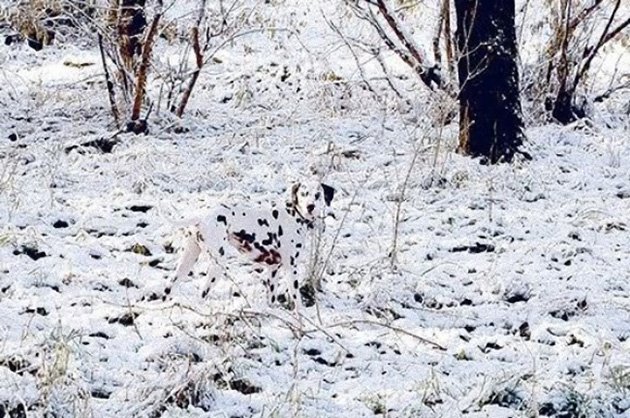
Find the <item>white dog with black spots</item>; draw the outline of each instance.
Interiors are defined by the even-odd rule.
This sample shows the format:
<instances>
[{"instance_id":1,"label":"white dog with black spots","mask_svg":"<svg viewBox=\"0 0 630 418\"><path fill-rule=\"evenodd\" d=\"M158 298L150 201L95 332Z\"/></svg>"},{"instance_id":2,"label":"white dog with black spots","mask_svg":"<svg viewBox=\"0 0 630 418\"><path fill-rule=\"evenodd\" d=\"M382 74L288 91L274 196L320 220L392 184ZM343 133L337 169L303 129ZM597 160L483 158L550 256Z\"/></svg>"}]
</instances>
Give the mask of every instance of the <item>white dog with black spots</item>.
<instances>
[{"instance_id":1,"label":"white dog with black spots","mask_svg":"<svg viewBox=\"0 0 630 418\"><path fill-rule=\"evenodd\" d=\"M292 186L289 200L282 206L273 205L268 209L221 205L208 217L195 221L187 231L187 238L183 254L172 282L186 278L190 273L200 254L205 251L216 264L223 264L220 268L227 268L221 261L230 249L235 249L251 262L264 267L269 271L264 283L268 289L269 303L273 305L278 301L278 271L284 269L287 285L297 313L301 305L300 289L305 263L300 261L306 258L306 246L309 231L317 227L319 222L323 222L326 206L330 206L336 190L325 184L313 181L308 183L297 183ZM207 296L217 279L216 268L209 271L208 281L201 297ZM171 293L169 287L165 293Z\"/></svg>"}]
</instances>

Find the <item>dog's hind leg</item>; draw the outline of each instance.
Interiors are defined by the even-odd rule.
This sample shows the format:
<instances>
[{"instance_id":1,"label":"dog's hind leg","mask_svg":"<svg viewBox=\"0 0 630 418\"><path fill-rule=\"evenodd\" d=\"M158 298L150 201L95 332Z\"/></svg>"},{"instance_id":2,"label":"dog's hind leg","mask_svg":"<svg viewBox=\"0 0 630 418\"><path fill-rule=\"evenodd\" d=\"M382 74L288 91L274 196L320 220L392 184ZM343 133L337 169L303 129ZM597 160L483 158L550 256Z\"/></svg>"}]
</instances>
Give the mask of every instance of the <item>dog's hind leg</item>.
<instances>
[{"instance_id":1,"label":"dog's hind leg","mask_svg":"<svg viewBox=\"0 0 630 418\"><path fill-rule=\"evenodd\" d=\"M211 260L210 264L207 271L207 280L205 286L202 291L201 298L206 298L211 290L218 280L219 276L226 276L227 267L223 268L215 261Z\"/></svg>"},{"instance_id":2,"label":"dog's hind leg","mask_svg":"<svg viewBox=\"0 0 630 418\"><path fill-rule=\"evenodd\" d=\"M174 282L177 280L185 279L187 275L191 272L193 267L197 260L201 251L201 247L197 238L192 233L187 239L183 255L181 259L172 282Z\"/></svg>"}]
</instances>

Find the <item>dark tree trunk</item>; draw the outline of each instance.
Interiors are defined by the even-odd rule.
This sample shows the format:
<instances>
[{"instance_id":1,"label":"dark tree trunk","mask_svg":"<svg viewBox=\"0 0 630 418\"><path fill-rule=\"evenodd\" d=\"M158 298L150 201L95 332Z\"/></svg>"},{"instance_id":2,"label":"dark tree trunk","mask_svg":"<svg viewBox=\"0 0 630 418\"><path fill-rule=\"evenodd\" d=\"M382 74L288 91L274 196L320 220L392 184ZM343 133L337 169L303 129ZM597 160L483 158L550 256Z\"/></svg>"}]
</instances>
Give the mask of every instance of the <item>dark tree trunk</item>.
<instances>
[{"instance_id":1,"label":"dark tree trunk","mask_svg":"<svg viewBox=\"0 0 630 418\"><path fill-rule=\"evenodd\" d=\"M136 57L140 56L142 52L142 40L147 24L145 13L145 4L146 0L116 0L114 4L119 3L118 28L119 51L127 70L133 72Z\"/></svg>"},{"instance_id":2,"label":"dark tree trunk","mask_svg":"<svg viewBox=\"0 0 630 418\"><path fill-rule=\"evenodd\" d=\"M516 153L524 153L519 150L524 138L519 92L519 83L515 26L515 9L514 0L455 0L457 24L456 37L459 56L458 67L460 110L459 149L462 153L473 156L483 157L483 162L497 163L503 161L510 162Z\"/></svg>"}]
</instances>

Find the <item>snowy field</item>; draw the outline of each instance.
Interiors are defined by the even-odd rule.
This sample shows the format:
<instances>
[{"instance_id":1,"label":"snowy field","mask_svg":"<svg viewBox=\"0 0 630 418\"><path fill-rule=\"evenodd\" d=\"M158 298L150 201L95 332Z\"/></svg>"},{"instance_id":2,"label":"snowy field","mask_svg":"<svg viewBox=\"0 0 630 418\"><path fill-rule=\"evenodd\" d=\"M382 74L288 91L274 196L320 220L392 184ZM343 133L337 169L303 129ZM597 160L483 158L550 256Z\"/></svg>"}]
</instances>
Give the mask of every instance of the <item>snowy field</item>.
<instances>
[{"instance_id":1,"label":"snowy field","mask_svg":"<svg viewBox=\"0 0 630 418\"><path fill-rule=\"evenodd\" d=\"M462 417L630 417L630 122L627 114L597 108L595 123L530 127L526 133L533 161L489 167L455 153L457 126L433 127L423 116L431 106L419 100L404 111L376 99L357 82L338 83L336 73L348 81L358 76L351 57L341 61L342 45L319 18L313 18L300 40L310 52L256 35L253 50L244 55L242 43L226 47L203 73L184 120L153 115L149 135L114 134L97 49L60 45L36 53L24 45L0 46L0 417ZM176 265L182 241L180 221L209 212L219 202L247 200L253 205L286 199L288 186L314 174L338 190L318 253L326 262L316 306L306 308L302 330L291 310L268 306L259 274L237 257L230 258L230 279L219 283L207 299L200 298L208 259L202 258L191 280L177 284L170 299L161 297ZM117 141L107 152L90 145L103 139ZM177 49L166 45L158 53L166 57ZM393 96L381 82L383 98Z\"/></svg>"}]
</instances>

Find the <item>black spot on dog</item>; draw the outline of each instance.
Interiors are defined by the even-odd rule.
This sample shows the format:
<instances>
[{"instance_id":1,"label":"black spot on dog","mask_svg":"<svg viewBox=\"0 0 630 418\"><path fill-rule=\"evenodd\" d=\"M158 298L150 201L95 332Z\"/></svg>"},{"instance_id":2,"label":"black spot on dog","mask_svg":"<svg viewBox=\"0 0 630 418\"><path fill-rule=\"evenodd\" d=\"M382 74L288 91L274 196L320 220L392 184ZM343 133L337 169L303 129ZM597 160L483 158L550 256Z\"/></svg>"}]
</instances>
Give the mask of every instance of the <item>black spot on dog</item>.
<instances>
[{"instance_id":1,"label":"black spot on dog","mask_svg":"<svg viewBox=\"0 0 630 418\"><path fill-rule=\"evenodd\" d=\"M265 226L269 227L269 224L267 220L265 219L258 219L257 221L260 227L261 226Z\"/></svg>"},{"instance_id":2,"label":"black spot on dog","mask_svg":"<svg viewBox=\"0 0 630 418\"><path fill-rule=\"evenodd\" d=\"M268 232L267 234L268 238L262 241L262 244L265 245L270 245L274 242L275 236L275 234L271 233Z\"/></svg>"},{"instance_id":3,"label":"black spot on dog","mask_svg":"<svg viewBox=\"0 0 630 418\"><path fill-rule=\"evenodd\" d=\"M218 252L220 252L218 253L222 256L224 256L225 252L224 248L222 247L220 247Z\"/></svg>"},{"instance_id":4,"label":"black spot on dog","mask_svg":"<svg viewBox=\"0 0 630 418\"><path fill-rule=\"evenodd\" d=\"M274 209L272 212L272 217L273 215L274 219L278 219L279 214L278 210Z\"/></svg>"},{"instance_id":5,"label":"black spot on dog","mask_svg":"<svg viewBox=\"0 0 630 418\"><path fill-rule=\"evenodd\" d=\"M255 241L255 233L249 234L243 229L242 230L238 232L233 234L235 237L242 241L247 242L251 244Z\"/></svg>"},{"instance_id":6,"label":"black spot on dog","mask_svg":"<svg viewBox=\"0 0 630 418\"><path fill-rule=\"evenodd\" d=\"M225 216L223 215L218 215L217 218L217 222L224 223L226 226L227 224L227 220Z\"/></svg>"},{"instance_id":7,"label":"black spot on dog","mask_svg":"<svg viewBox=\"0 0 630 418\"><path fill-rule=\"evenodd\" d=\"M324 195L324 199L327 206L330 206L331 203L335 193L335 189L332 187L322 183L321 186L323 189Z\"/></svg>"},{"instance_id":8,"label":"black spot on dog","mask_svg":"<svg viewBox=\"0 0 630 418\"><path fill-rule=\"evenodd\" d=\"M278 236L282 236L283 234L283 230L281 225L279 225L278 228Z\"/></svg>"},{"instance_id":9,"label":"black spot on dog","mask_svg":"<svg viewBox=\"0 0 630 418\"><path fill-rule=\"evenodd\" d=\"M302 248L302 244L301 243L297 243L296 246L296 248Z\"/></svg>"},{"instance_id":10,"label":"black spot on dog","mask_svg":"<svg viewBox=\"0 0 630 418\"><path fill-rule=\"evenodd\" d=\"M299 286L299 284L297 280L296 279L293 283L293 286L296 290Z\"/></svg>"},{"instance_id":11,"label":"black spot on dog","mask_svg":"<svg viewBox=\"0 0 630 418\"><path fill-rule=\"evenodd\" d=\"M293 266L294 264L294 257L291 256L290 259L290 265Z\"/></svg>"}]
</instances>

